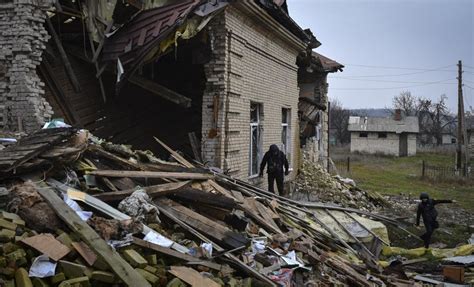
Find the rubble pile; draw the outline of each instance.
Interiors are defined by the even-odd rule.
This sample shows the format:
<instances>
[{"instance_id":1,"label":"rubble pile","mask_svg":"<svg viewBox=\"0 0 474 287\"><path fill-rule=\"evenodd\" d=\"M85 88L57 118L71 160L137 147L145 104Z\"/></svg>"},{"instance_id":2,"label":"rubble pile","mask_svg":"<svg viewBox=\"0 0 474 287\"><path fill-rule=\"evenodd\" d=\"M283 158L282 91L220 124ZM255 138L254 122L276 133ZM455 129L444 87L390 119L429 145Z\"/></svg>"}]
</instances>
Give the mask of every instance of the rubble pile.
<instances>
[{"instance_id":1,"label":"rubble pile","mask_svg":"<svg viewBox=\"0 0 474 287\"><path fill-rule=\"evenodd\" d=\"M85 131L72 128L43 129L0 151L0 170L1 186L6 189L8 203L0 213L0 286L207 286L416 286L415 280L397 272L383 270L378 258L385 246L390 244L386 227L381 222L397 225L392 219L366 211L316 203L305 203L278 196L198 164L192 163L157 139L158 143L170 153L173 161L164 161L153 156L150 152L133 150L126 146L104 142Z\"/></svg>"},{"instance_id":2,"label":"rubble pile","mask_svg":"<svg viewBox=\"0 0 474 287\"><path fill-rule=\"evenodd\" d=\"M369 211L375 211L379 207L387 205L387 201L379 194L375 192L363 190L357 187L355 183L352 179L344 178L338 175L332 176L321 166L310 161L304 156L299 176L297 177L295 190L292 192L291 197L296 200L316 202L323 202L334 203L345 207L349 207Z\"/></svg>"}]
</instances>

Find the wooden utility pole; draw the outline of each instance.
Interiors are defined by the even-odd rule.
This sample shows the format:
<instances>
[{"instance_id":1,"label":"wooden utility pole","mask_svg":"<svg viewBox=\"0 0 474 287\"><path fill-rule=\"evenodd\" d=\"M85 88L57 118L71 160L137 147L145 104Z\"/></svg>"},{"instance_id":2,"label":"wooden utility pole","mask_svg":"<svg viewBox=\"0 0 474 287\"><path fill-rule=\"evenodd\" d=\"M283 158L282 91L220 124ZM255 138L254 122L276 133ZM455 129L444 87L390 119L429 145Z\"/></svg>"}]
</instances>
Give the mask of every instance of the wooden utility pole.
<instances>
[{"instance_id":1,"label":"wooden utility pole","mask_svg":"<svg viewBox=\"0 0 474 287\"><path fill-rule=\"evenodd\" d=\"M462 89L462 62L460 59L458 62L458 78L457 76L458 82L458 113L457 136L457 147L456 162L458 171L462 170L462 147L464 143L463 123L464 113L464 109Z\"/></svg>"}]
</instances>

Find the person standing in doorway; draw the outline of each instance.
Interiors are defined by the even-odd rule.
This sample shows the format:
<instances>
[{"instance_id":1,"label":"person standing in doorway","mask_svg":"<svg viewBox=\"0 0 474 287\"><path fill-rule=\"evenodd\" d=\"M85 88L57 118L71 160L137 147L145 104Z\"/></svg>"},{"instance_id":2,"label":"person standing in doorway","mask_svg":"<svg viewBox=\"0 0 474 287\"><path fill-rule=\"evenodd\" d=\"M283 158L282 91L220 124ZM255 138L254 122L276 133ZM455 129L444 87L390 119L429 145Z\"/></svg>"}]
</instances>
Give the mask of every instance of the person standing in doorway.
<instances>
[{"instance_id":1,"label":"person standing in doorway","mask_svg":"<svg viewBox=\"0 0 474 287\"><path fill-rule=\"evenodd\" d=\"M267 166L268 184L268 188L270 192L274 193L274 182L276 181L278 191L281 196L284 193L283 188L284 176L289 174L289 166L288 161L285 154L273 143L265 154L261 163L259 176L263 178L263 174L266 164Z\"/></svg>"},{"instance_id":2,"label":"person standing in doorway","mask_svg":"<svg viewBox=\"0 0 474 287\"><path fill-rule=\"evenodd\" d=\"M431 241L431 237L435 229L439 228L439 224L437 220L437 216L438 214L436 208L435 210L435 205L442 203L453 203L453 200L439 200L431 199L427 193L424 192L420 194L420 198L421 202L418 205L416 223L418 227L420 223L420 217L422 217L426 232L419 237L424 241L424 247L428 248Z\"/></svg>"}]
</instances>

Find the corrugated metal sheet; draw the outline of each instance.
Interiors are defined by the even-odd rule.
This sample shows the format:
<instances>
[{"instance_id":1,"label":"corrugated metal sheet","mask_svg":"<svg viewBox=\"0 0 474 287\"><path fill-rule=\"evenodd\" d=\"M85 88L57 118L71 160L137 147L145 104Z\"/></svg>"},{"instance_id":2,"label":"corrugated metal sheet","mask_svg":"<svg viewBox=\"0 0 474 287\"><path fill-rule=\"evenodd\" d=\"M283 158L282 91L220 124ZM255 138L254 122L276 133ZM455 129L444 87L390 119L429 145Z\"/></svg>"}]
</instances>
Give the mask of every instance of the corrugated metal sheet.
<instances>
[{"instance_id":1,"label":"corrugated metal sheet","mask_svg":"<svg viewBox=\"0 0 474 287\"><path fill-rule=\"evenodd\" d=\"M201 0L187 0L179 3L142 11L136 16L105 41L102 57L102 61L115 61L119 57L123 65L133 62L136 58L145 53L155 46L177 26L183 22L183 21L196 6L200 4Z\"/></svg>"},{"instance_id":2,"label":"corrugated metal sheet","mask_svg":"<svg viewBox=\"0 0 474 287\"><path fill-rule=\"evenodd\" d=\"M462 264L467 266L474 265L474 255L470 255L468 256L461 256L451 257L443 259L445 261Z\"/></svg>"}]
</instances>

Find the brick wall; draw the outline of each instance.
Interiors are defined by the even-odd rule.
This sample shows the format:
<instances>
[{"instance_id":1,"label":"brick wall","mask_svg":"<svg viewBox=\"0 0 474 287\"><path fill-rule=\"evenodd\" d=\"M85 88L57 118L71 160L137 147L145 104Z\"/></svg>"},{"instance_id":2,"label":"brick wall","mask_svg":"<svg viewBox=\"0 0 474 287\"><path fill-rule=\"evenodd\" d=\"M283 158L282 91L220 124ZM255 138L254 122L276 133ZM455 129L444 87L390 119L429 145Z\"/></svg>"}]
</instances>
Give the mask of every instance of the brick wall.
<instances>
[{"instance_id":1,"label":"brick wall","mask_svg":"<svg viewBox=\"0 0 474 287\"><path fill-rule=\"evenodd\" d=\"M36 73L36 67L41 63L41 56L49 36L43 25L46 16L44 10L50 7L51 1L43 0L13 0L11 1L1 1L0 6L0 37L1 41L0 58L0 113L2 114L1 127L6 130L15 131L22 129L27 132L38 129L43 123L49 119L53 112L51 107L44 98L44 84Z\"/></svg>"},{"instance_id":2,"label":"brick wall","mask_svg":"<svg viewBox=\"0 0 474 287\"><path fill-rule=\"evenodd\" d=\"M227 170L235 177L249 181L250 120L250 106L251 102L261 103L263 108L262 127L261 131L263 141L261 155L267 150L270 144L276 144L281 145L281 136L282 108L291 108L291 165L296 171L299 146L298 139L297 106L298 102L297 67L295 63L298 50L280 38L276 32L255 21L255 19L231 4L226 10L215 18L208 27L213 49L213 58L210 63L206 65L207 86L203 100L202 148L205 161ZM217 126L219 132L217 137L209 138L209 132ZM219 97L219 103L218 113L214 113L215 109L213 104L217 102L215 97ZM266 187L266 182L257 179L256 183ZM218 122L214 123L216 114L218 114Z\"/></svg>"}]
</instances>

